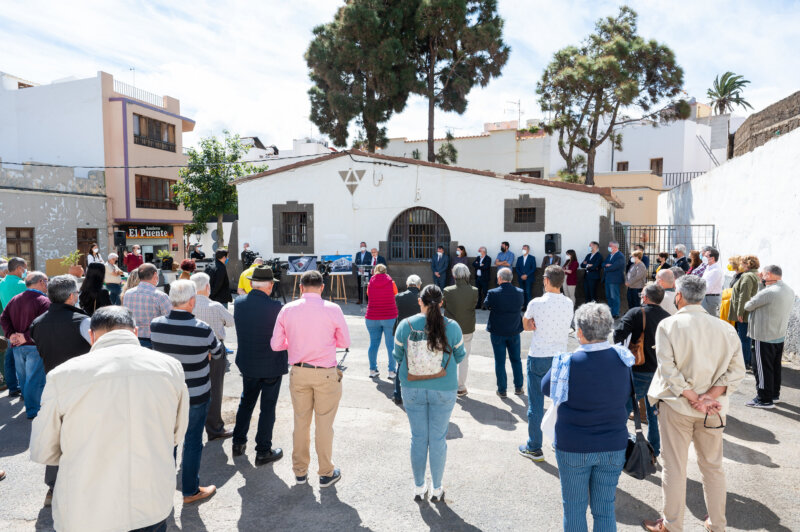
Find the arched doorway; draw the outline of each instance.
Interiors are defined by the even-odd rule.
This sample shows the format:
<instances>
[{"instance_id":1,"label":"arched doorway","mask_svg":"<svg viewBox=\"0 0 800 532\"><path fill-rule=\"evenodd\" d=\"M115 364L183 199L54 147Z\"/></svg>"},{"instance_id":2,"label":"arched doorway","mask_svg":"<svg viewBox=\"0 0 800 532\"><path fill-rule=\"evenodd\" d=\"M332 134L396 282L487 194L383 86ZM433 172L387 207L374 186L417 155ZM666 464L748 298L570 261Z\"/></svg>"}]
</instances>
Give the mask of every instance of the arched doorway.
<instances>
[{"instance_id":1,"label":"arched doorway","mask_svg":"<svg viewBox=\"0 0 800 532\"><path fill-rule=\"evenodd\" d=\"M436 246L441 245L448 249L450 241L450 233L446 223L435 211L422 207L416 207L406 210L396 217L389 230L388 243L388 260L397 262L429 260L436 251Z\"/></svg>"}]
</instances>

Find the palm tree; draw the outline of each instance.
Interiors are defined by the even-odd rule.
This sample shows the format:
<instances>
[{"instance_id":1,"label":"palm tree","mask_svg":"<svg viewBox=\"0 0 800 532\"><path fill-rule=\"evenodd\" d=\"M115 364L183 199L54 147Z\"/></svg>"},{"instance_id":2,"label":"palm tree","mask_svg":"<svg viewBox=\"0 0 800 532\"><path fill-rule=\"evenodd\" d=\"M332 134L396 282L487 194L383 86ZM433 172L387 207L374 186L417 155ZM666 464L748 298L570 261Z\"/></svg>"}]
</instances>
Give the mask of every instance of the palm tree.
<instances>
[{"instance_id":1,"label":"palm tree","mask_svg":"<svg viewBox=\"0 0 800 532\"><path fill-rule=\"evenodd\" d=\"M739 106L752 109L753 107L741 96L742 88L751 82L745 79L740 75L736 75L732 72L728 71L721 76L717 76L714 81L712 88L707 90L707 95L710 99L710 105L716 110L717 114L723 114L726 112L732 111L735 106Z\"/></svg>"}]
</instances>

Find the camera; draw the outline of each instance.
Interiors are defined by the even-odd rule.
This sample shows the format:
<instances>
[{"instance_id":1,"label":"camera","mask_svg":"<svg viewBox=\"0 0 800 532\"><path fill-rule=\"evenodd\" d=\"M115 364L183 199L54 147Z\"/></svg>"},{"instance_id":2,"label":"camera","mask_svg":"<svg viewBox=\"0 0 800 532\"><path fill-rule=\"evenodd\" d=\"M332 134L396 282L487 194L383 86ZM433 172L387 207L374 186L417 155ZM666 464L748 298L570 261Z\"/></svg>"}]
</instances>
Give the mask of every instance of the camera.
<instances>
[{"instance_id":1,"label":"camera","mask_svg":"<svg viewBox=\"0 0 800 532\"><path fill-rule=\"evenodd\" d=\"M333 261L319 261L317 267L317 268L321 275L328 276L332 270Z\"/></svg>"},{"instance_id":2,"label":"camera","mask_svg":"<svg viewBox=\"0 0 800 532\"><path fill-rule=\"evenodd\" d=\"M277 280L281 279L282 272L288 270L289 266L287 262L283 262L278 257L267 260L263 263L268 266L272 269L274 278Z\"/></svg>"}]
</instances>

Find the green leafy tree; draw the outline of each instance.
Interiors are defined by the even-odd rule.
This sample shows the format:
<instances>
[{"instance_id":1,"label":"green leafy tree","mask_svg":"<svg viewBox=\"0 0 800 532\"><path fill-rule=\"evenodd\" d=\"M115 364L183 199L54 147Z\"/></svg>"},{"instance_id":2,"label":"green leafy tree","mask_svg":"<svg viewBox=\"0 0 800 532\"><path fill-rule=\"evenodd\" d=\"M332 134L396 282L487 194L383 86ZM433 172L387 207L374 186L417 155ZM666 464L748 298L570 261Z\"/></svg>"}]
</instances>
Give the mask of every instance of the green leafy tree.
<instances>
[{"instance_id":1,"label":"green leafy tree","mask_svg":"<svg viewBox=\"0 0 800 532\"><path fill-rule=\"evenodd\" d=\"M214 136L201 139L199 149L189 148L187 166L180 171L181 180L171 187L176 201L192 213L194 229L205 225L209 219L217 219L217 243L220 248L225 246L223 227L223 214L235 214L237 210L237 189L231 182L240 177L266 170L267 165L253 165L241 162L244 155L249 151L249 147L242 144L239 135L231 136L228 131L224 131L225 138L221 141Z\"/></svg>"},{"instance_id":2,"label":"green leafy tree","mask_svg":"<svg viewBox=\"0 0 800 532\"><path fill-rule=\"evenodd\" d=\"M402 111L415 81L414 65L408 60L408 51L413 46L415 1L351 0L339 9L332 22L313 28L314 37L305 55L313 85L309 92L311 107L310 120L338 146L347 146L348 126L354 120L363 133L363 142L356 142L371 152L386 145L386 128L379 125L389 120L393 113Z\"/></svg>"},{"instance_id":3,"label":"green leafy tree","mask_svg":"<svg viewBox=\"0 0 800 532\"><path fill-rule=\"evenodd\" d=\"M621 149L622 135L613 132L616 126L645 118L659 123L688 118L688 104L677 99L683 85L683 72L670 48L653 40L646 40L638 34L636 12L624 5L616 16L599 19L593 32L580 46L569 46L556 52L552 61L546 68L536 88L542 110L553 113L553 118L546 126L547 131L558 136L559 152L566 162L566 174L576 174L579 163L576 150L582 151L586 158L585 184L594 184L594 171L596 151L603 142L610 140L615 149ZM621 111L643 113L642 117L631 120L621 120ZM655 106L666 101L666 105L654 111Z\"/></svg>"},{"instance_id":4,"label":"green leafy tree","mask_svg":"<svg viewBox=\"0 0 800 532\"><path fill-rule=\"evenodd\" d=\"M467 95L474 86L486 86L492 78L499 77L510 53L510 48L504 43L502 33L504 20L497 14L497 0L417 0L416 19L415 25L417 40L412 57L416 67L417 84L414 92L428 99L428 119L427 158L431 163L437 159L434 150L434 112L436 107L448 112L464 113L468 105Z\"/></svg>"},{"instance_id":5,"label":"green leafy tree","mask_svg":"<svg viewBox=\"0 0 800 532\"><path fill-rule=\"evenodd\" d=\"M440 147L437 153L436 152L435 162L447 165L455 164L457 161L458 151L452 143L454 139L452 132L448 130L446 133L446 138L444 143Z\"/></svg>"},{"instance_id":6,"label":"green leafy tree","mask_svg":"<svg viewBox=\"0 0 800 532\"><path fill-rule=\"evenodd\" d=\"M715 111L719 115L732 111L737 106L753 109L753 107L746 101L742 95L743 88L751 82L748 80L744 79L742 75L737 75L729 71L720 76L716 76L713 83L712 88L707 90L707 95L710 100L710 104Z\"/></svg>"}]
</instances>

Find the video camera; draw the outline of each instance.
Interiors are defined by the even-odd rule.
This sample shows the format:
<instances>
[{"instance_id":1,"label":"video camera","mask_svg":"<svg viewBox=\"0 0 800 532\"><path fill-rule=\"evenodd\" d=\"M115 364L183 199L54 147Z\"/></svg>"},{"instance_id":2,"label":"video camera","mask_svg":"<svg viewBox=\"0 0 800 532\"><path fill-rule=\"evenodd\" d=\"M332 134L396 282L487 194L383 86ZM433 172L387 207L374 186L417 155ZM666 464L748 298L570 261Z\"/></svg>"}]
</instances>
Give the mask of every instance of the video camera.
<instances>
[{"instance_id":1,"label":"video camera","mask_svg":"<svg viewBox=\"0 0 800 532\"><path fill-rule=\"evenodd\" d=\"M317 268L322 276L328 276L332 270L333 261L318 261Z\"/></svg>"},{"instance_id":2,"label":"video camera","mask_svg":"<svg viewBox=\"0 0 800 532\"><path fill-rule=\"evenodd\" d=\"M277 280L281 279L282 272L288 270L289 266L287 262L283 262L277 257L267 260L263 263L268 266L272 269L274 278Z\"/></svg>"}]
</instances>

